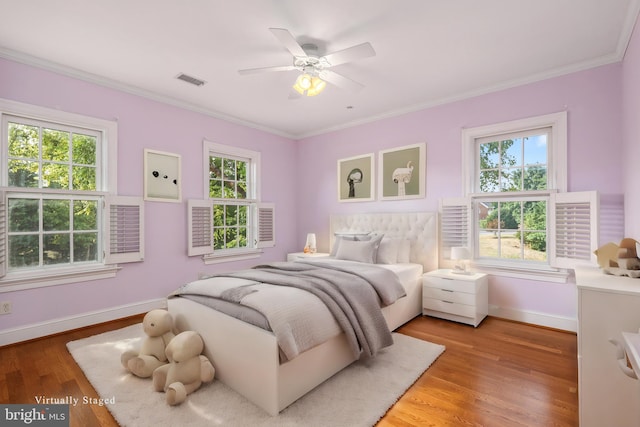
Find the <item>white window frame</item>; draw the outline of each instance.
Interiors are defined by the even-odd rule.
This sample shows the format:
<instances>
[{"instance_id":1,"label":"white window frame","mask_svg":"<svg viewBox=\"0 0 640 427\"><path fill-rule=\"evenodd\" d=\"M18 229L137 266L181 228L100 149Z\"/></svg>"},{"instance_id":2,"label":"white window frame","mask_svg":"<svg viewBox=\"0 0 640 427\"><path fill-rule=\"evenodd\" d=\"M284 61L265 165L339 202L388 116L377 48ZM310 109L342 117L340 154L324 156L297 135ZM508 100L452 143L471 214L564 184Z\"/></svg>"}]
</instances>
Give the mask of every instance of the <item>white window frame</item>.
<instances>
[{"instance_id":1,"label":"white window frame","mask_svg":"<svg viewBox=\"0 0 640 427\"><path fill-rule=\"evenodd\" d=\"M567 112L560 112L551 114L466 129L462 130L462 190L463 198L441 200L441 225L442 239L441 264L449 263L447 252L454 246L464 246L469 248L474 257L472 263L475 269L493 274L540 280L564 282L568 275L566 268L570 268L574 263L564 257L561 263L556 256L556 236L565 229L556 230L556 207L558 203L564 203L565 197L559 197L567 192ZM530 195L546 198L547 202L547 263L492 259L479 259L476 246L478 230L478 203L487 199L502 199L506 200L520 197L524 198ZM550 127L550 136L547 142L547 189L543 191L479 193L479 154L478 141L486 138ZM577 195L570 200L584 200L591 215L591 234L580 237L588 248L597 248L597 213L598 209L597 194L593 192L575 193Z\"/></svg>"},{"instance_id":2,"label":"white window frame","mask_svg":"<svg viewBox=\"0 0 640 427\"><path fill-rule=\"evenodd\" d=\"M262 248L275 246L275 205L260 202L260 182L261 156L259 152L217 143L204 139L203 144L203 200L188 200L189 223L188 236L188 256L201 255L206 264L256 258L263 252ZM224 249L213 250L213 207L217 200L226 204L234 204L233 199L213 199L209 197L209 160L212 155L229 158L248 159L250 164L247 173L247 181L248 191L247 198L236 203L249 206L249 219L247 240L252 243L246 248Z\"/></svg>"},{"instance_id":3,"label":"white window frame","mask_svg":"<svg viewBox=\"0 0 640 427\"><path fill-rule=\"evenodd\" d=\"M96 190L89 193L93 196L101 197L103 201L98 214L102 219L101 223L100 238L102 255L99 262L83 263L77 265L51 266L28 270L7 272L6 263L7 250L6 227L6 204L9 193L55 194L58 190L15 187L8 187L8 175L5 170L0 176L0 293L40 287L72 283L105 278L114 277L119 267L109 263L111 259L118 263L141 261L144 255L144 236L142 227L143 207L142 198L129 198L127 204L137 209L138 226L137 235L139 239L136 251L127 249L126 253L113 258L112 250L106 244L109 240L109 229L113 238L122 238L122 230L115 229L105 208L115 203L122 203L123 199L117 200L112 198L117 194L117 158L118 128L116 122L66 112L4 99L0 99L0 122L4 123L7 115L29 120L42 121L60 125L88 129L99 133L101 142L100 147L96 154L96 160L99 165L99 173L96 177ZM7 163L7 136L3 130L0 154L0 163L5 167Z\"/></svg>"}]
</instances>

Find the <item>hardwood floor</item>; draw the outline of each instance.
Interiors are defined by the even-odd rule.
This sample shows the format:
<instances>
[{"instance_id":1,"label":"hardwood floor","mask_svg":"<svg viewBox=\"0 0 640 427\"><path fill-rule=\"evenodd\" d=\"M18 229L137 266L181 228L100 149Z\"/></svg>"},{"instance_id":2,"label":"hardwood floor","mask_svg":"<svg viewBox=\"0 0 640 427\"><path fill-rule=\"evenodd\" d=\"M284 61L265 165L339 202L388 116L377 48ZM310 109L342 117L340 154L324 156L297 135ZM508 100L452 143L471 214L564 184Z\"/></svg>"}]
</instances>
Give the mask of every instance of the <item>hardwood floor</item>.
<instances>
[{"instance_id":1,"label":"hardwood floor","mask_svg":"<svg viewBox=\"0 0 640 427\"><path fill-rule=\"evenodd\" d=\"M512 426L578 426L577 371L577 342L575 334L552 330L489 317L476 329L470 326L427 317L419 317L400 328L399 332L418 338L445 345L446 350L389 411L377 426L487 426L491 427ZM0 348L0 403L36 403L36 396L57 397L71 396L79 398L98 396L66 349L66 342L141 322L141 315L53 336ZM70 408L70 426L118 426L105 407L81 404Z\"/></svg>"}]
</instances>

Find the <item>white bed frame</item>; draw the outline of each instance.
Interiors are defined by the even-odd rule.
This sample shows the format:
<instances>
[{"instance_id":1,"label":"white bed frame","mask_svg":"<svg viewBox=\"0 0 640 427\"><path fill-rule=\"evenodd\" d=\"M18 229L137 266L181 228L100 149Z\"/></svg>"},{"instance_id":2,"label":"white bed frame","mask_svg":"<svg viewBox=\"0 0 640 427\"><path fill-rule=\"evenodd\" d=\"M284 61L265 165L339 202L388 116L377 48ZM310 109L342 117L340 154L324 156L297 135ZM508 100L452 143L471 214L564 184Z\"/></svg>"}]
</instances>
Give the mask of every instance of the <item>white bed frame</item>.
<instances>
[{"instance_id":1,"label":"white bed frame","mask_svg":"<svg viewBox=\"0 0 640 427\"><path fill-rule=\"evenodd\" d=\"M210 359L216 370L216 378L274 416L302 396L356 360L351 352L344 333L301 354L292 360L282 364L279 360L279 349L275 337L272 333L224 314L185 298L173 298L168 300L168 308L179 331L192 330L199 332L205 343L204 354ZM425 272L437 268L437 214L433 212L409 213L338 215L331 217L331 237L336 232L378 232L390 237L406 238L411 240L411 262L422 264ZM390 330L394 330L421 313L422 293L421 280L410 287L407 295L392 305L384 308L383 313Z\"/></svg>"}]
</instances>

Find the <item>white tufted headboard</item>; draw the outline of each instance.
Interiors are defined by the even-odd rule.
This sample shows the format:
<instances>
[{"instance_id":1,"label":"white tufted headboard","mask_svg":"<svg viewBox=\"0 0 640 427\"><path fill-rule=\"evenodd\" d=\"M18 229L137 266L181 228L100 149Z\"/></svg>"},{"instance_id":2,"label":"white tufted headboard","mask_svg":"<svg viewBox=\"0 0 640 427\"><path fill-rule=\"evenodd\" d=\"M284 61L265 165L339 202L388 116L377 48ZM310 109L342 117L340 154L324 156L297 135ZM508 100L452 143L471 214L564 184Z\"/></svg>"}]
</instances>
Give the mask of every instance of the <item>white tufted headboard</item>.
<instances>
[{"instance_id":1,"label":"white tufted headboard","mask_svg":"<svg viewBox=\"0 0 640 427\"><path fill-rule=\"evenodd\" d=\"M403 238L411 241L410 261L415 263L422 264L425 272L434 270L438 268L438 253L437 212L417 212L415 213L395 213L349 214L331 215L330 222L330 242L332 247L335 239L335 233L352 233L373 232L394 238Z\"/></svg>"}]
</instances>

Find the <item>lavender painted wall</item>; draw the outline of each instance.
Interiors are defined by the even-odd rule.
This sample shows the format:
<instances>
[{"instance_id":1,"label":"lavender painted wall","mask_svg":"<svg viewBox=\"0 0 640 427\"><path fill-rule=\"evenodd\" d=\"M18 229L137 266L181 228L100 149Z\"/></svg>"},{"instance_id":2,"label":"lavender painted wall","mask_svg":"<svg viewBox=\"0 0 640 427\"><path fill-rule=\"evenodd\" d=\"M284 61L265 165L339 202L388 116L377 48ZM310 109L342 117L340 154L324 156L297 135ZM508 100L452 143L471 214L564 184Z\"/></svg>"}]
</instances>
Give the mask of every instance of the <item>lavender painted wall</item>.
<instances>
[{"instance_id":1,"label":"lavender painted wall","mask_svg":"<svg viewBox=\"0 0 640 427\"><path fill-rule=\"evenodd\" d=\"M640 240L640 193L638 189L640 181L640 168L638 164L640 157L640 29L637 24L626 52L623 67L622 78L624 90L623 95L623 136L624 144L623 155L620 161L624 169L625 197L625 236Z\"/></svg>"},{"instance_id":2,"label":"lavender painted wall","mask_svg":"<svg viewBox=\"0 0 640 427\"><path fill-rule=\"evenodd\" d=\"M298 156L300 188L315 191L300 191L299 201L298 240L307 232L317 232L319 250L329 250L329 227L328 218L331 213L415 211L422 210L437 210L440 197L461 197L461 129L563 111L568 111L568 183L570 191L597 190L607 194L622 194L623 183L619 154L622 149L621 118L621 64L614 64L493 93L351 128L305 139L299 142ZM338 159L374 152L385 149L411 144L426 141L427 148L426 199L405 201L378 201L359 203L341 203L337 201L336 164ZM576 318L576 294L574 285L529 281L495 276L490 278L490 303L505 312L517 311L569 319Z\"/></svg>"},{"instance_id":3,"label":"lavender painted wall","mask_svg":"<svg viewBox=\"0 0 640 427\"><path fill-rule=\"evenodd\" d=\"M111 308L164 297L185 282L197 278L198 273L228 270L254 265L256 260L205 266L199 257L186 257L187 237L186 199L203 197L202 142L204 138L221 143L262 152L262 200L276 203L276 248L267 248L259 261L284 260L287 252L297 248L295 232L297 199L295 193L295 174L291 167L295 161L296 147L294 141L267 133L90 83L6 60L0 60L0 97L22 102L105 119L118 121L119 142L118 151L118 190L121 195L142 196L143 180L142 171L144 147L180 154L183 162L183 203L145 202L146 253L144 262L124 265L115 278L1 294L1 300L13 302L13 314L0 317L0 331Z\"/></svg>"}]
</instances>

